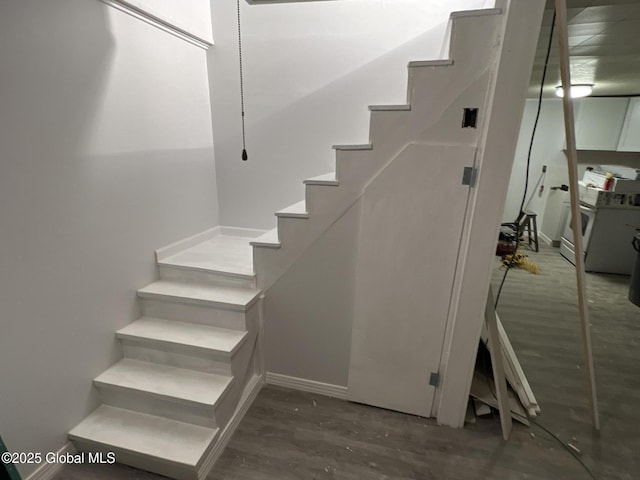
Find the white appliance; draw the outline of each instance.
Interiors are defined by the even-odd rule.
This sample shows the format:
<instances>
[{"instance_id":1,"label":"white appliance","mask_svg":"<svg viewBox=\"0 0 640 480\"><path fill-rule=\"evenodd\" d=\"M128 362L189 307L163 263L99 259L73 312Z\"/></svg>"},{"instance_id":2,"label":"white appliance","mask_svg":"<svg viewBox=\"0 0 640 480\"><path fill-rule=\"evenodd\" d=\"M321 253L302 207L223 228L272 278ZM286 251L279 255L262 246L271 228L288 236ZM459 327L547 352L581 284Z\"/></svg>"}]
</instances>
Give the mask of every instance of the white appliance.
<instances>
[{"instance_id":1,"label":"white appliance","mask_svg":"<svg viewBox=\"0 0 640 480\"><path fill-rule=\"evenodd\" d=\"M631 244L633 238L640 226L640 194L634 193L618 193L604 190L590 186L583 180L580 185L580 198L581 232L585 254L585 270L591 272L622 274L630 275L633 267L636 253ZM575 264L575 251L573 241L575 232L571 229L571 216L569 216L561 241L560 252L566 259ZM629 189L635 190L635 185Z\"/></svg>"},{"instance_id":2,"label":"white appliance","mask_svg":"<svg viewBox=\"0 0 640 480\"><path fill-rule=\"evenodd\" d=\"M548 196L544 212L543 220L539 234L542 239L554 247L560 247L561 243L561 238L564 232L570 212L570 199L568 191L563 191L556 187L552 188Z\"/></svg>"},{"instance_id":3,"label":"white appliance","mask_svg":"<svg viewBox=\"0 0 640 480\"><path fill-rule=\"evenodd\" d=\"M621 193L640 193L640 182L633 179L627 178L611 177L611 185L606 191ZM586 171L582 181L587 185L595 187L599 189L605 189L607 181L607 176L606 172Z\"/></svg>"}]
</instances>

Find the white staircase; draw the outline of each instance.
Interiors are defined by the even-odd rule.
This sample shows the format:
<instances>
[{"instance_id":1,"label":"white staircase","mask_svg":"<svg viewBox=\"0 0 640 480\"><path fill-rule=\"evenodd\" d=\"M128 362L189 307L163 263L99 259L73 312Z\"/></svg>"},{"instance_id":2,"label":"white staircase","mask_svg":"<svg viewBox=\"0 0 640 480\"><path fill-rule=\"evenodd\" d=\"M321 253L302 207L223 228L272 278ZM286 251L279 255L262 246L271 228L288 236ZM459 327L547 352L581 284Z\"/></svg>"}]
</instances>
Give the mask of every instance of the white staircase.
<instances>
[{"instance_id":1,"label":"white staircase","mask_svg":"<svg viewBox=\"0 0 640 480\"><path fill-rule=\"evenodd\" d=\"M249 238L224 235L215 232L205 241L185 249L169 255L158 254L159 280L137 291L142 303L143 316L116 333L125 355L122 360L93 380L104 404L68 433L78 450L115 452L117 461L178 479L201 479L205 477L256 394L262 382L256 345L259 327L259 292L255 287Z\"/></svg>"},{"instance_id":2,"label":"white staircase","mask_svg":"<svg viewBox=\"0 0 640 480\"><path fill-rule=\"evenodd\" d=\"M444 59L410 62L408 66L408 80L407 101L406 105L378 105L369 107L371 113L369 143L357 145L337 145L333 147L335 151L335 171L305 181L305 200L277 212L277 228L254 240L254 261L258 288L266 290L308 249L310 245L353 205L372 181L411 143L474 146L478 144L485 112L481 108L485 103L496 52L500 45L500 27L503 17L501 8L452 12L449 26L450 38L445 44L449 59ZM477 128L461 128L464 108L481 107Z\"/></svg>"},{"instance_id":3,"label":"white staircase","mask_svg":"<svg viewBox=\"0 0 640 480\"><path fill-rule=\"evenodd\" d=\"M278 227L268 232L240 235L222 228L168 249L158 255L159 280L137 291L143 305L143 317L117 332L125 358L93 380L104 404L68 433L78 450L115 451L118 461L178 479L204 479L263 381L259 359L260 297L307 250L309 246L353 205L369 184L409 143L476 146L481 128L460 128L464 107L482 107L491 75L491 66L502 19L500 8L451 14L449 59L409 63L407 105L371 106L370 144L335 146L336 171L306 180L306 199L276 213ZM485 119L481 110L478 123Z\"/></svg>"}]
</instances>

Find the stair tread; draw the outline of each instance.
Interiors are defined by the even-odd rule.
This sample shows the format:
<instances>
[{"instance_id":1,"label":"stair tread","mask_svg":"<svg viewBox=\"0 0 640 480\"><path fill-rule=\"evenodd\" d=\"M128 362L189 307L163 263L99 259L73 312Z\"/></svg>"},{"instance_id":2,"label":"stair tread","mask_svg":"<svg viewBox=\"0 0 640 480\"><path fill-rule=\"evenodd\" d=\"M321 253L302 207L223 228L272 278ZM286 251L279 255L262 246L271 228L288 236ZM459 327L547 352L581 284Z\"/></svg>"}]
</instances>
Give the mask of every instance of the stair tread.
<instances>
[{"instance_id":1,"label":"stair tread","mask_svg":"<svg viewBox=\"0 0 640 480\"><path fill-rule=\"evenodd\" d=\"M502 14L502 8L485 8L483 9L475 9L469 10L455 11L450 14L450 18L475 17L479 16L492 15L498 15Z\"/></svg>"},{"instance_id":2,"label":"stair tread","mask_svg":"<svg viewBox=\"0 0 640 480\"><path fill-rule=\"evenodd\" d=\"M411 106L407 104L402 104L400 105L371 105L369 106L369 110L374 111L409 111L411 110Z\"/></svg>"},{"instance_id":3,"label":"stair tread","mask_svg":"<svg viewBox=\"0 0 640 480\"><path fill-rule=\"evenodd\" d=\"M146 392L213 407L217 404L233 380L232 377L164 365L125 358L98 376L94 381L98 384L103 384Z\"/></svg>"},{"instance_id":4,"label":"stair tread","mask_svg":"<svg viewBox=\"0 0 640 480\"><path fill-rule=\"evenodd\" d=\"M251 241L251 245L256 246L276 247L280 247L280 243L278 234L278 230L279 229L275 228L258 237Z\"/></svg>"},{"instance_id":5,"label":"stair tread","mask_svg":"<svg viewBox=\"0 0 640 480\"><path fill-rule=\"evenodd\" d=\"M114 407L102 405L69 432L69 436L72 440L79 439L146 455L167 461L192 467L196 467L217 434L218 429L204 427Z\"/></svg>"},{"instance_id":6,"label":"stair tread","mask_svg":"<svg viewBox=\"0 0 640 480\"><path fill-rule=\"evenodd\" d=\"M370 150L374 147L370 144L346 144L344 145L334 145L332 148L336 150Z\"/></svg>"},{"instance_id":7,"label":"stair tread","mask_svg":"<svg viewBox=\"0 0 640 480\"><path fill-rule=\"evenodd\" d=\"M303 184L320 185L338 185L338 181L337 181L335 172L331 172L326 174L313 177L304 180Z\"/></svg>"},{"instance_id":8,"label":"stair tread","mask_svg":"<svg viewBox=\"0 0 640 480\"><path fill-rule=\"evenodd\" d=\"M250 238L230 235L218 235L210 239L158 262L159 265L173 266L213 272L227 273L247 277L254 277L253 264L253 253L250 244Z\"/></svg>"},{"instance_id":9,"label":"stair tread","mask_svg":"<svg viewBox=\"0 0 640 480\"><path fill-rule=\"evenodd\" d=\"M309 215L306 208L306 200L301 201L296 203L278 211L274 214L277 216L280 216L302 218L308 218Z\"/></svg>"},{"instance_id":10,"label":"stair tread","mask_svg":"<svg viewBox=\"0 0 640 480\"><path fill-rule=\"evenodd\" d=\"M195 283L189 283L176 281L160 280L138 290L138 295L144 298L151 298L158 297L173 300L183 300L188 303L211 304L222 307L229 307L235 309L245 309L255 301L260 291L254 289Z\"/></svg>"},{"instance_id":11,"label":"stair tread","mask_svg":"<svg viewBox=\"0 0 640 480\"><path fill-rule=\"evenodd\" d=\"M210 349L231 354L235 351L248 335L246 331L228 329L201 324L185 322L149 317L142 317L116 332L118 337L154 340L187 346Z\"/></svg>"},{"instance_id":12,"label":"stair tread","mask_svg":"<svg viewBox=\"0 0 640 480\"><path fill-rule=\"evenodd\" d=\"M450 66L454 64L454 61L451 59L441 59L437 60L433 60L413 61L409 62L408 67L425 67L446 66Z\"/></svg>"}]
</instances>

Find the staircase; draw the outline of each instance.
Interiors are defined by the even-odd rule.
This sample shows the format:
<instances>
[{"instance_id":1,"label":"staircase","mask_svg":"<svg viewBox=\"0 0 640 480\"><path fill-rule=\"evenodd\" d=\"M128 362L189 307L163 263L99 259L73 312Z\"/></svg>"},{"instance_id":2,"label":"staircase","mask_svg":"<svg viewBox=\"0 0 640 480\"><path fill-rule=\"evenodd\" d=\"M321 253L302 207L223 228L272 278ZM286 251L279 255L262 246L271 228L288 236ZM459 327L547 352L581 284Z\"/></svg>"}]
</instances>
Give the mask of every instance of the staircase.
<instances>
[{"instance_id":1,"label":"staircase","mask_svg":"<svg viewBox=\"0 0 640 480\"><path fill-rule=\"evenodd\" d=\"M116 333L122 347L124 358L93 380L104 404L68 433L78 450L115 452L117 461L177 479L201 479L205 477L260 388L262 381L257 344L260 312L260 291L256 289L248 237L225 235L215 229L206 235L187 240L157 252L157 263L161 279L137 291L142 304L143 316Z\"/></svg>"},{"instance_id":2,"label":"staircase","mask_svg":"<svg viewBox=\"0 0 640 480\"><path fill-rule=\"evenodd\" d=\"M410 143L477 146L485 113L481 108L477 128L460 128L465 107L480 107L484 105L492 73L491 65L500 46L499 27L503 19L501 8L452 12L449 26L448 59L413 61L408 64L408 80L407 103L403 105L370 105L370 143L357 145L334 145L336 171L305 180L305 200L277 212L277 228L252 241L258 288L266 290L304 253L315 240L352 207L371 183Z\"/></svg>"},{"instance_id":3,"label":"staircase","mask_svg":"<svg viewBox=\"0 0 640 480\"><path fill-rule=\"evenodd\" d=\"M370 144L335 146L336 171L306 180L305 200L276 212L277 228L267 232L219 227L156 252L160 280L138 291L144 315L116 333L125 357L93 381L104 404L68 433L78 450L115 452L119 462L178 479L203 479L208 473L262 384L263 369L260 358L261 298L325 230L331 227L361 196L371 182L410 144L476 146L479 141L487 94L500 41L501 12L500 8L452 13L450 24L450 38L446 43L449 59L410 62L406 105L371 106ZM460 128L465 107L480 107L477 128Z\"/></svg>"}]
</instances>

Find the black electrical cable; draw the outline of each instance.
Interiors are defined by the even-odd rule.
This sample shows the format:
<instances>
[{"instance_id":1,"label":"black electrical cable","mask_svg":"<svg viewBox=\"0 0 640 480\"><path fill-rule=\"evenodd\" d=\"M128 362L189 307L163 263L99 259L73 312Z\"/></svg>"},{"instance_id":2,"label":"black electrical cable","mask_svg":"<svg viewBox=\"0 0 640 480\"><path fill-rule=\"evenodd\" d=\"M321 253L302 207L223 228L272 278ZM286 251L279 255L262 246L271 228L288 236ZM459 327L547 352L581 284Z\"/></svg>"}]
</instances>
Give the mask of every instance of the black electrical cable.
<instances>
[{"instance_id":1,"label":"black electrical cable","mask_svg":"<svg viewBox=\"0 0 640 480\"><path fill-rule=\"evenodd\" d=\"M526 169L524 189L518 215L514 223L516 230L516 242L513 254L511 260L507 266L497 292L494 308L497 308L502 290L507 277L508 273L515 263L516 255L520 243L519 224L521 218L523 214L523 210L525 205L528 188L531 159L532 150L541 111L544 87L549 59L552 45L552 41L555 28L555 24L556 12L554 11L551 28L550 32L545 60L539 92L537 110L528 151Z\"/></svg>"},{"instance_id":2,"label":"black electrical cable","mask_svg":"<svg viewBox=\"0 0 640 480\"><path fill-rule=\"evenodd\" d=\"M530 166L532 149L539 119L541 110L543 92L552 43L555 25L556 12L554 11L552 23L541 81L538 99L538 106L531 137L527 158L527 163L525 181L525 186L518 216L514 223L518 228L518 222L522 215L525 204L528 189ZM557 442L577 460L593 480L597 480L593 473L576 453L557 436L546 427L539 422L535 421L529 416L524 417L511 411L512 414L528 421L545 432ZM511 260L507 267L502 279L496 298L495 304L495 308L497 308L500 295L508 273L513 266L515 259L515 254L518 248L520 239L517 234L515 250ZM487 385L491 394L497 402L497 397L492 387L488 376L486 376ZM485 372L489 372L486 368L486 359L483 354L482 363Z\"/></svg>"},{"instance_id":3,"label":"black electrical cable","mask_svg":"<svg viewBox=\"0 0 640 480\"><path fill-rule=\"evenodd\" d=\"M526 417L510 410L511 415L518 417L529 422L542 430L550 436L575 458L581 465L593 480L598 480L589 468L578 455L575 451L574 451L550 430L541 423L533 420L525 410ZM487 369L486 358L489 353L487 346L485 352L479 350L478 356L479 354L481 357L482 368L484 372L487 385L490 393L498 404L498 399L490 380L489 375L489 370Z\"/></svg>"},{"instance_id":4,"label":"black electrical cable","mask_svg":"<svg viewBox=\"0 0 640 480\"><path fill-rule=\"evenodd\" d=\"M574 451L557 436L541 423L534 420L530 417L528 417L527 420L534 425L542 430L555 440L558 443L576 459L593 480L598 480L593 473L589 468L583 461L575 451ZM513 414L519 416L522 418L519 414Z\"/></svg>"},{"instance_id":5,"label":"black electrical cable","mask_svg":"<svg viewBox=\"0 0 640 480\"><path fill-rule=\"evenodd\" d=\"M239 61L239 70L240 90L241 112L242 134L242 144L243 148L241 158L245 162L248 158L246 147L245 120L244 95L243 73L242 50L241 22L240 5L240 0L237 0L237 19L238 39Z\"/></svg>"}]
</instances>

